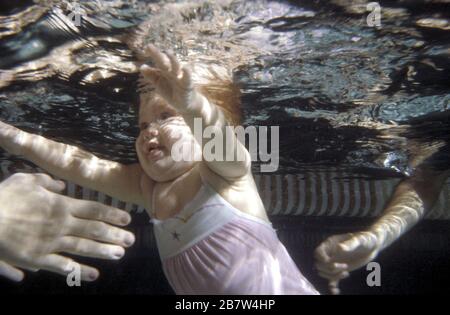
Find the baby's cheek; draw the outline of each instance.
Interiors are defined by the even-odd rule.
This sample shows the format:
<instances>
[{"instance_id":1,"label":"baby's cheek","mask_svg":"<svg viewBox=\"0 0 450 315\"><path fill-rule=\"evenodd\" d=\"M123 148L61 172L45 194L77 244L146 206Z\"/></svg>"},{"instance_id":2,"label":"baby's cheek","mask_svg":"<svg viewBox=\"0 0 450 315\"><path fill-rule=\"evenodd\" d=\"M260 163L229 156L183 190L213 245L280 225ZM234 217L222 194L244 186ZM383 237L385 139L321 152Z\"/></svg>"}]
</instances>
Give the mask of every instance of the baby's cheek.
<instances>
[{"instance_id":1,"label":"baby's cheek","mask_svg":"<svg viewBox=\"0 0 450 315\"><path fill-rule=\"evenodd\" d=\"M175 141L176 141L182 138L188 130L182 127L176 126L173 126L169 127L165 127L161 128L161 135L165 141L169 143Z\"/></svg>"}]
</instances>

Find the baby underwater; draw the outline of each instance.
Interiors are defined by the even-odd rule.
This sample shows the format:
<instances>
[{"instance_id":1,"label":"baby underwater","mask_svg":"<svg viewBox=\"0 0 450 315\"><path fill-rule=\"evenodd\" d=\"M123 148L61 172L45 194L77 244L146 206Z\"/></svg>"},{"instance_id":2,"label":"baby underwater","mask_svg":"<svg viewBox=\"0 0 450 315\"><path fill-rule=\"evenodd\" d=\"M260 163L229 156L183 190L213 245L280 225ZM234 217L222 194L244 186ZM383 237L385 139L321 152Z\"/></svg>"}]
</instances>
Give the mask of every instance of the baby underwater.
<instances>
[{"instance_id":1,"label":"baby underwater","mask_svg":"<svg viewBox=\"0 0 450 315\"><path fill-rule=\"evenodd\" d=\"M227 133L226 127L237 122L236 106L239 102L239 91L232 82L222 78L216 73L199 83L194 80L193 72L188 67L182 66L173 54L160 52L154 45L148 45L143 53L153 61L154 68L144 64L140 69L142 90L139 112L139 132L135 145L140 163L128 165L101 159L81 149L27 133L0 121L0 145L11 152L22 155L54 175L125 201L138 204L146 208L154 225L154 231L165 274L176 294L319 294L302 274L279 239L268 218L251 173L251 155L233 133L231 137L222 137L222 143L215 142L214 154L223 153L223 158L205 158L202 152L212 152L207 138L214 132ZM181 144L182 150L190 153L181 158L172 156L173 146ZM193 132L196 119L200 119L203 132Z\"/></svg>"}]
</instances>

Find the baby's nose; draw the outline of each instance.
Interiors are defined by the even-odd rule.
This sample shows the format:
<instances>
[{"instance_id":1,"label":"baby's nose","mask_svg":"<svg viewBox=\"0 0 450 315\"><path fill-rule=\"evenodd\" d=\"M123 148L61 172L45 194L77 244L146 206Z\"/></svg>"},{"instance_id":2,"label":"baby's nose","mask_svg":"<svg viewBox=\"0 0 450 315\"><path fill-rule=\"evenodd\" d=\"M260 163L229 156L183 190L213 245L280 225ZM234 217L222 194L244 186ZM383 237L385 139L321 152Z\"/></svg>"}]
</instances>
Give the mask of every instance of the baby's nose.
<instances>
[{"instance_id":1,"label":"baby's nose","mask_svg":"<svg viewBox=\"0 0 450 315\"><path fill-rule=\"evenodd\" d=\"M153 137L159 136L158 135L159 133L156 127L154 126L149 126L145 131L144 136L152 138Z\"/></svg>"},{"instance_id":2,"label":"baby's nose","mask_svg":"<svg viewBox=\"0 0 450 315\"><path fill-rule=\"evenodd\" d=\"M157 129L153 127L149 129L149 135L153 137L159 136L158 135L159 133Z\"/></svg>"}]
</instances>

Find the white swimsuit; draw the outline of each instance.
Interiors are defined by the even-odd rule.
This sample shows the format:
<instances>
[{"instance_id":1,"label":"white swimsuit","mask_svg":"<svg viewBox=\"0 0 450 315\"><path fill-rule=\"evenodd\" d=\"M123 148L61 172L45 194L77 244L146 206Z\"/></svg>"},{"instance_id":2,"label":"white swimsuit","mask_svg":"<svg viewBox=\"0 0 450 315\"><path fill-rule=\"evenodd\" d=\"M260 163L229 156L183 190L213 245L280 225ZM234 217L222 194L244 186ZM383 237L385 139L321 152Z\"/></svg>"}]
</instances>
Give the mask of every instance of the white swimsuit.
<instances>
[{"instance_id":1,"label":"white swimsuit","mask_svg":"<svg viewBox=\"0 0 450 315\"><path fill-rule=\"evenodd\" d=\"M235 208L208 185L204 183L196 196L175 216L164 220L152 219L154 226L154 231L165 274L168 280L177 294L319 294L300 272L280 241L270 223L245 213Z\"/></svg>"}]
</instances>

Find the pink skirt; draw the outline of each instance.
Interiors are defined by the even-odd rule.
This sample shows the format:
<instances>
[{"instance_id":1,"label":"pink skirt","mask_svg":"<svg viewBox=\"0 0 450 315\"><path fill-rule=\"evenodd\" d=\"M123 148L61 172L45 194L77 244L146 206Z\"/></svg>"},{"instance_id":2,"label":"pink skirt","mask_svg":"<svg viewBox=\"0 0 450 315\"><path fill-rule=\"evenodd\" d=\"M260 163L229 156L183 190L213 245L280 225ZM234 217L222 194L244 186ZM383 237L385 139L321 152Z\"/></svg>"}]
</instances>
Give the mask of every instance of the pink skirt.
<instances>
[{"instance_id":1,"label":"pink skirt","mask_svg":"<svg viewBox=\"0 0 450 315\"><path fill-rule=\"evenodd\" d=\"M316 290L301 273L283 245L279 240L274 229L268 224L263 224L240 216L236 217L209 235L175 256L164 258L162 262L165 274L176 294L230 294L260 295L283 294L319 294Z\"/></svg>"}]
</instances>

